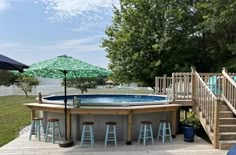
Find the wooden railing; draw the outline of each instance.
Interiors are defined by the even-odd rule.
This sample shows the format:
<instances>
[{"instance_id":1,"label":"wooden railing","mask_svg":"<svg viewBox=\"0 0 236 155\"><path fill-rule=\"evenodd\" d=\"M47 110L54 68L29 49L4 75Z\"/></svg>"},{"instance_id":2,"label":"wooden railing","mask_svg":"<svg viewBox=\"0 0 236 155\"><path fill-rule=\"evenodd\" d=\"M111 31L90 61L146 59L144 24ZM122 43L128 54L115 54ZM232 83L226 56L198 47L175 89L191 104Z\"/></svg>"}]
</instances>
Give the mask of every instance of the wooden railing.
<instances>
[{"instance_id":1,"label":"wooden railing","mask_svg":"<svg viewBox=\"0 0 236 155\"><path fill-rule=\"evenodd\" d=\"M191 95L192 90L191 83L191 73L174 73L173 72L172 77L168 77L165 75L162 77L156 77L155 80L156 87L155 89L155 93L159 95L167 95L168 92L170 92L172 97L170 98L173 100L191 100L192 98L192 93ZM173 86L173 82L174 80L174 84Z\"/></svg>"},{"instance_id":2,"label":"wooden railing","mask_svg":"<svg viewBox=\"0 0 236 155\"><path fill-rule=\"evenodd\" d=\"M155 94L163 95L167 95L168 89L171 89L172 85L172 77L167 77L166 73L163 77L156 77L155 80Z\"/></svg>"},{"instance_id":3,"label":"wooden railing","mask_svg":"<svg viewBox=\"0 0 236 155\"><path fill-rule=\"evenodd\" d=\"M173 82L172 87L173 91L172 92L172 99L175 100L192 100L192 82L191 73L185 72L187 73L173 73L172 76L172 84Z\"/></svg>"},{"instance_id":4,"label":"wooden railing","mask_svg":"<svg viewBox=\"0 0 236 155\"><path fill-rule=\"evenodd\" d=\"M222 89L223 78L222 77L222 73L199 73L199 75L201 78L209 88L214 94L217 97L221 97Z\"/></svg>"},{"instance_id":5,"label":"wooden railing","mask_svg":"<svg viewBox=\"0 0 236 155\"><path fill-rule=\"evenodd\" d=\"M199 112L201 123L203 126L213 144L215 148L218 148L219 146L219 112L220 102L218 99L210 89L206 83L199 74L195 71L194 72L194 81L195 79L194 86L194 92L195 96L194 97L196 104L196 106L199 111ZM211 134L213 131L213 135Z\"/></svg>"},{"instance_id":6,"label":"wooden railing","mask_svg":"<svg viewBox=\"0 0 236 155\"><path fill-rule=\"evenodd\" d=\"M223 85L222 98L234 113L235 115L236 113L236 83L233 79L235 78L235 74L233 73L227 73L227 70L224 68L222 72L223 74Z\"/></svg>"}]
</instances>

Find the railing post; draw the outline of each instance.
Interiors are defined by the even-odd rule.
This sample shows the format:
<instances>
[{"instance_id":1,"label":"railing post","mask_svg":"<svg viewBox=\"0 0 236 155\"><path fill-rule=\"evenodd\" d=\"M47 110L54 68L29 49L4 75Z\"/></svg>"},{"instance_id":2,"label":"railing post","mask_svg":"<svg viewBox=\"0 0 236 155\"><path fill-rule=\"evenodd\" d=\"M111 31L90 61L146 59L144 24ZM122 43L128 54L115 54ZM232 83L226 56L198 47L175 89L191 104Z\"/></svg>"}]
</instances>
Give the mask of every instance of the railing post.
<instances>
[{"instance_id":1,"label":"railing post","mask_svg":"<svg viewBox=\"0 0 236 155\"><path fill-rule=\"evenodd\" d=\"M222 89L222 93L225 97L226 95L226 77L223 75L223 79L222 86L223 84ZM223 67L222 74L223 74L223 72L227 73L227 68L225 67Z\"/></svg>"},{"instance_id":2,"label":"railing post","mask_svg":"<svg viewBox=\"0 0 236 155\"><path fill-rule=\"evenodd\" d=\"M163 91L164 95L168 94L166 92L166 88L167 90L166 85L167 76L168 75L164 74L163 79Z\"/></svg>"},{"instance_id":3,"label":"railing post","mask_svg":"<svg viewBox=\"0 0 236 155\"><path fill-rule=\"evenodd\" d=\"M216 101L214 120L215 120L214 125L214 144L213 142L214 148L218 149L219 147L219 117L220 111L219 113L220 109L220 101L218 98Z\"/></svg>"},{"instance_id":4,"label":"railing post","mask_svg":"<svg viewBox=\"0 0 236 155\"><path fill-rule=\"evenodd\" d=\"M172 73L172 100L175 101L175 73Z\"/></svg>"},{"instance_id":5,"label":"railing post","mask_svg":"<svg viewBox=\"0 0 236 155\"><path fill-rule=\"evenodd\" d=\"M192 100L195 100L195 71L196 71L195 67L191 67L191 75L192 89L191 87L192 95Z\"/></svg>"},{"instance_id":6,"label":"railing post","mask_svg":"<svg viewBox=\"0 0 236 155\"><path fill-rule=\"evenodd\" d=\"M157 82L157 77L155 77L155 94L159 93L158 92L157 88L158 88L157 84L158 80Z\"/></svg>"}]
</instances>

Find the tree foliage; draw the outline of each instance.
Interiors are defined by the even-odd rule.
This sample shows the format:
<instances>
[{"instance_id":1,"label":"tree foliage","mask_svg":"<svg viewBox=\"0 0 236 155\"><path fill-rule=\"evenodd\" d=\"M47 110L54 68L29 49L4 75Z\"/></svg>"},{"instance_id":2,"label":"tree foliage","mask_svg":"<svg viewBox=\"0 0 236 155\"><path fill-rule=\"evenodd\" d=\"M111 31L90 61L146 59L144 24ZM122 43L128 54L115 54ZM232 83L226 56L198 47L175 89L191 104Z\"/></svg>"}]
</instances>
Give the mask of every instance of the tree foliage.
<instances>
[{"instance_id":1,"label":"tree foliage","mask_svg":"<svg viewBox=\"0 0 236 155\"><path fill-rule=\"evenodd\" d=\"M71 87L74 88L79 89L81 90L81 94L84 94L82 93L89 91L86 89L91 88L95 88L96 86L96 79L92 78L76 78L74 79L67 79L67 87ZM65 83L64 84L64 80L62 83L63 87Z\"/></svg>"},{"instance_id":2,"label":"tree foliage","mask_svg":"<svg viewBox=\"0 0 236 155\"><path fill-rule=\"evenodd\" d=\"M7 87L15 83L15 82L17 78L17 76L11 72L4 70L0 70L0 86L3 85L3 86L7 86Z\"/></svg>"},{"instance_id":3,"label":"tree foliage","mask_svg":"<svg viewBox=\"0 0 236 155\"><path fill-rule=\"evenodd\" d=\"M120 0L120 8L114 8L114 13L112 25L108 26L105 32L107 37L102 40L102 46L107 52L107 57L111 60L109 66L113 73L113 80L120 82L125 82L134 81L149 86L154 86L154 80L156 75L170 74L176 71L189 71L191 66L196 66L198 71L203 72L219 71L224 66L234 67L236 58L236 15L236 0L230 0L225 1L217 0L191 0L138 0Z\"/></svg>"},{"instance_id":4,"label":"tree foliage","mask_svg":"<svg viewBox=\"0 0 236 155\"><path fill-rule=\"evenodd\" d=\"M37 86L39 83L38 79L37 79L34 77L30 77L23 75L18 75L17 81L16 84L18 87L22 89L22 90L25 94L28 99L28 92L32 92L32 90L33 86Z\"/></svg>"}]
</instances>

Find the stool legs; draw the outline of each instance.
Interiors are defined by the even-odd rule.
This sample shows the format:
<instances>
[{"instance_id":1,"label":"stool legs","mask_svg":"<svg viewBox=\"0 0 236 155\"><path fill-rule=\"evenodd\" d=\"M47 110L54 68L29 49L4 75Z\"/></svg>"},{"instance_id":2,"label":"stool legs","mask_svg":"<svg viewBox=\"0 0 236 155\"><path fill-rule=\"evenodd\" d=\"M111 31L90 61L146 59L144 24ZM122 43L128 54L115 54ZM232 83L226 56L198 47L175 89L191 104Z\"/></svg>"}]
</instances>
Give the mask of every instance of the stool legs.
<instances>
[{"instance_id":1,"label":"stool legs","mask_svg":"<svg viewBox=\"0 0 236 155\"><path fill-rule=\"evenodd\" d=\"M153 133L152 128L152 124L141 124L140 129L138 141L139 144L142 138L143 142L143 145L147 145L146 144L149 138L150 140L151 138L152 144L154 144Z\"/></svg>"},{"instance_id":2,"label":"stool legs","mask_svg":"<svg viewBox=\"0 0 236 155\"><path fill-rule=\"evenodd\" d=\"M45 137L45 143L47 140L50 128L52 129L51 136L52 134L52 142L54 145L55 141L55 137L56 133L55 129L57 128L58 132L58 136L61 140L61 133L60 128L59 121L51 121L53 122L48 121L47 126Z\"/></svg>"},{"instance_id":3,"label":"stool legs","mask_svg":"<svg viewBox=\"0 0 236 155\"><path fill-rule=\"evenodd\" d=\"M169 122L160 122L158 132L157 141L161 136L162 140L162 143L165 143L166 138L168 135L170 140L172 143L172 138L171 127Z\"/></svg>"},{"instance_id":4,"label":"stool legs","mask_svg":"<svg viewBox=\"0 0 236 155\"><path fill-rule=\"evenodd\" d=\"M117 147L117 143L116 132L116 126L114 125L106 125L107 127L106 128L105 143L105 147L107 147L107 142L110 141L114 141L116 147ZM109 128L112 126L112 129ZM112 134L110 137L109 134Z\"/></svg>"},{"instance_id":5,"label":"stool legs","mask_svg":"<svg viewBox=\"0 0 236 155\"><path fill-rule=\"evenodd\" d=\"M82 133L80 146L82 146L84 144L85 140L90 140L91 147L93 147L94 143L94 138L93 129L93 125L83 125ZM87 126L89 128L87 131ZM88 135L85 134L88 133Z\"/></svg>"},{"instance_id":6,"label":"stool legs","mask_svg":"<svg viewBox=\"0 0 236 155\"><path fill-rule=\"evenodd\" d=\"M43 120L41 119L34 119L36 120L32 120L30 133L29 140L31 140L32 134L35 134L35 137L38 138L39 142L41 140L41 127L43 131L42 132L45 133L44 125L43 124Z\"/></svg>"}]
</instances>

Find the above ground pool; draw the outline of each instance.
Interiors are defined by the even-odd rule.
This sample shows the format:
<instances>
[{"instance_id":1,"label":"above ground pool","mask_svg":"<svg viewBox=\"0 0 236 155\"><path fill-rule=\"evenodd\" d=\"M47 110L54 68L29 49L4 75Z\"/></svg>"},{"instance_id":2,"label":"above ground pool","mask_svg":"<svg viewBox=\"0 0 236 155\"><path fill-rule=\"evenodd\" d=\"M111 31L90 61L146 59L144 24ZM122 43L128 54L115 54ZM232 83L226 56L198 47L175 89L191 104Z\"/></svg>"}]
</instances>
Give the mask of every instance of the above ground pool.
<instances>
[{"instance_id":1,"label":"above ground pool","mask_svg":"<svg viewBox=\"0 0 236 155\"><path fill-rule=\"evenodd\" d=\"M139 105L159 104L166 104L170 102L167 99L166 101L166 96L149 95L123 94L87 94L85 95L68 95L67 98L68 101L67 102L68 105L72 105L73 103L73 98L75 98L75 97L80 100L80 105L83 106L120 106ZM48 96L43 98L43 103L60 104L64 104L64 96Z\"/></svg>"}]
</instances>

